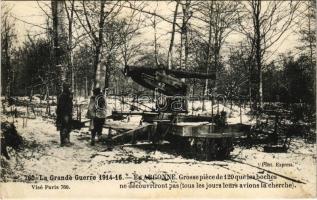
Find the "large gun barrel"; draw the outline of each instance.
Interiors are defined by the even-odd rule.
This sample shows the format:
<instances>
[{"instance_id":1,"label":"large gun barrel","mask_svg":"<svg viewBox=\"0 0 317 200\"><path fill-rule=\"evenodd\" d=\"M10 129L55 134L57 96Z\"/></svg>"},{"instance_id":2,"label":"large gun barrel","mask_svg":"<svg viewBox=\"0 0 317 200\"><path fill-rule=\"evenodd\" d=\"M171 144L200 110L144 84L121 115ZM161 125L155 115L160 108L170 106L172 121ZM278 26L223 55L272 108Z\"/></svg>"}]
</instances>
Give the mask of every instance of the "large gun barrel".
<instances>
[{"instance_id":1,"label":"large gun barrel","mask_svg":"<svg viewBox=\"0 0 317 200\"><path fill-rule=\"evenodd\" d=\"M213 80L216 78L215 73L205 73L186 71L179 69L166 69L163 67L156 68L152 68L148 66L126 66L124 71L125 75L131 77L133 81L149 89L154 90L156 89L163 94L172 96L175 95L180 95L185 96L187 92L187 86L184 82L179 79L184 78L188 78L209 79Z\"/></svg>"},{"instance_id":2,"label":"large gun barrel","mask_svg":"<svg viewBox=\"0 0 317 200\"><path fill-rule=\"evenodd\" d=\"M146 66L126 66L125 71L126 75L129 76L133 76L140 75L141 73L154 76L156 73L157 72L161 72L167 74L165 75L170 75L176 78L189 78L206 79L210 79L214 80L216 78L216 74L215 72L207 73L195 72L191 71L187 71L180 69L166 69L161 67L156 69Z\"/></svg>"}]
</instances>

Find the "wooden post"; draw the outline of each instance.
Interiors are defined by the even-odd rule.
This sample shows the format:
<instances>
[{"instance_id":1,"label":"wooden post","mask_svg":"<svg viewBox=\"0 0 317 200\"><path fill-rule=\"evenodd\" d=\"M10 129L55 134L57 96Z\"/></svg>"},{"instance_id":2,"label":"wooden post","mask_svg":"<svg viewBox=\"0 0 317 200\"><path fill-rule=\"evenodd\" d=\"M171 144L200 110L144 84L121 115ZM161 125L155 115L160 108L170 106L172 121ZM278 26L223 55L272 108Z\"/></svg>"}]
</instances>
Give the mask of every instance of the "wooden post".
<instances>
[{"instance_id":1,"label":"wooden post","mask_svg":"<svg viewBox=\"0 0 317 200\"><path fill-rule=\"evenodd\" d=\"M31 105L31 109L34 114L35 118L36 117L36 113L35 110L34 105Z\"/></svg>"},{"instance_id":2,"label":"wooden post","mask_svg":"<svg viewBox=\"0 0 317 200\"><path fill-rule=\"evenodd\" d=\"M33 88L31 88L30 95L30 99L29 97L30 102L32 102L33 94Z\"/></svg>"},{"instance_id":3,"label":"wooden post","mask_svg":"<svg viewBox=\"0 0 317 200\"><path fill-rule=\"evenodd\" d=\"M122 93L121 98L121 112L123 112L124 108L124 95Z\"/></svg>"},{"instance_id":4,"label":"wooden post","mask_svg":"<svg viewBox=\"0 0 317 200\"><path fill-rule=\"evenodd\" d=\"M88 86L87 75L85 78L85 98L88 98L89 94L88 96Z\"/></svg>"},{"instance_id":5,"label":"wooden post","mask_svg":"<svg viewBox=\"0 0 317 200\"><path fill-rule=\"evenodd\" d=\"M78 121L79 119L79 107L76 103L76 115L77 113L76 118Z\"/></svg>"},{"instance_id":6,"label":"wooden post","mask_svg":"<svg viewBox=\"0 0 317 200\"><path fill-rule=\"evenodd\" d=\"M27 103L26 108L27 109L26 112L28 118L29 116L29 107Z\"/></svg>"},{"instance_id":7,"label":"wooden post","mask_svg":"<svg viewBox=\"0 0 317 200\"><path fill-rule=\"evenodd\" d=\"M273 145L274 143L276 145L278 142L278 129L279 119L279 115L277 112L275 115L275 125L274 129L273 138L272 137L273 141Z\"/></svg>"},{"instance_id":8,"label":"wooden post","mask_svg":"<svg viewBox=\"0 0 317 200\"><path fill-rule=\"evenodd\" d=\"M12 123L14 123L14 117L13 108L11 104L10 108L10 112L12 117Z\"/></svg>"},{"instance_id":9,"label":"wooden post","mask_svg":"<svg viewBox=\"0 0 317 200\"><path fill-rule=\"evenodd\" d=\"M23 121L22 128L26 128L27 126L27 122L28 118L25 116L23 116L22 119Z\"/></svg>"},{"instance_id":10,"label":"wooden post","mask_svg":"<svg viewBox=\"0 0 317 200\"><path fill-rule=\"evenodd\" d=\"M81 108L81 104L79 104L79 120L81 123L81 112L82 114L81 110L82 112Z\"/></svg>"},{"instance_id":11,"label":"wooden post","mask_svg":"<svg viewBox=\"0 0 317 200\"><path fill-rule=\"evenodd\" d=\"M14 113L16 119L18 117L17 108L15 106Z\"/></svg>"},{"instance_id":12,"label":"wooden post","mask_svg":"<svg viewBox=\"0 0 317 200\"><path fill-rule=\"evenodd\" d=\"M242 104L241 106L242 103L240 99L239 110L240 108L240 122L242 125L242 112L241 108Z\"/></svg>"},{"instance_id":13,"label":"wooden post","mask_svg":"<svg viewBox=\"0 0 317 200\"><path fill-rule=\"evenodd\" d=\"M213 97L212 95L211 102L211 114L213 120L213 114L214 116L213 111Z\"/></svg>"},{"instance_id":14,"label":"wooden post","mask_svg":"<svg viewBox=\"0 0 317 200\"><path fill-rule=\"evenodd\" d=\"M51 113L49 100L48 102L48 114L50 117Z\"/></svg>"},{"instance_id":15,"label":"wooden post","mask_svg":"<svg viewBox=\"0 0 317 200\"><path fill-rule=\"evenodd\" d=\"M114 101L115 99L115 107L114 107L116 111L117 109L117 97L118 97L116 93L114 97L115 97Z\"/></svg>"},{"instance_id":16,"label":"wooden post","mask_svg":"<svg viewBox=\"0 0 317 200\"><path fill-rule=\"evenodd\" d=\"M217 97L217 114L219 114L219 99Z\"/></svg>"},{"instance_id":17,"label":"wooden post","mask_svg":"<svg viewBox=\"0 0 317 200\"><path fill-rule=\"evenodd\" d=\"M192 116L194 113L194 109L193 111L194 107L194 98L192 100L192 106L191 104L192 109L191 107L192 111ZM192 92L193 98L194 96L194 87L190 87L192 88ZM194 83L195 85L195 82Z\"/></svg>"},{"instance_id":18,"label":"wooden post","mask_svg":"<svg viewBox=\"0 0 317 200\"><path fill-rule=\"evenodd\" d=\"M113 128L109 127L108 132L108 138L111 138L112 136L112 129Z\"/></svg>"}]
</instances>

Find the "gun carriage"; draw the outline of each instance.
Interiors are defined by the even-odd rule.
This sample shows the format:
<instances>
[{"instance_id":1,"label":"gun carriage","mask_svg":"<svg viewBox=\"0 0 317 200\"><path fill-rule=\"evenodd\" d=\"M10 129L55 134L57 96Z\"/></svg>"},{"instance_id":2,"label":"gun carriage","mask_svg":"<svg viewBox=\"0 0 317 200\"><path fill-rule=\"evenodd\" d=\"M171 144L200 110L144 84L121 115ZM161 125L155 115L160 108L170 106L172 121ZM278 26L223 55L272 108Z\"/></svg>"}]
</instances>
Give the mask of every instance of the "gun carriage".
<instances>
[{"instance_id":1,"label":"gun carriage","mask_svg":"<svg viewBox=\"0 0 317 200\"><path fill-rule=\"evenodd\" d=\"M113 110L111 118L116 119L121 119L128 115L142 115L141 125L134 129L126 131L112 137L112 142L116 144L132 142L133 143L140 140L149 140L155 145L164 140L169 142L175 149L192 157L202 160L225 159L229 157L230 153L233 149L233 139L241 136L249 130L251 126L239 123L237 124L228 124L226 120L227 119L226 112L221 112L214 115L190 115L188 112L187 86L182 79L186 78L207 79L215 79L215 73L203 73L191 72L180 70L172 70L161 68L155 69L147 67L127 66L124 72L126 76L131 77L132 80L146 88L155 91L155 110L140 112L136 111L128 112ZM159 98L165 98L163 105Z\"/></svg>"}]
</instances>

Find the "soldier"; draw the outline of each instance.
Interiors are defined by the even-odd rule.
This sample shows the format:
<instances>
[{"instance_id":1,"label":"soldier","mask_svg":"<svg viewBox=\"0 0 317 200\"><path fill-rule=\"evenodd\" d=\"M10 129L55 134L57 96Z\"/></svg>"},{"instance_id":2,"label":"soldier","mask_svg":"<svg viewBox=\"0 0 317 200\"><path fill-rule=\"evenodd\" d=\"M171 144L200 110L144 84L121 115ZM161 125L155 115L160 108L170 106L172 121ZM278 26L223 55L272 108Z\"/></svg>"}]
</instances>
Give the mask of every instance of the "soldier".
<instances>
[{"instance_id":1,"label":"soldier","mask_svg":"<svg viewBox=\"0 0 317 200\"><path fill-rule=\"evenodd\" d=\"M73 104L72 99L72 95L67 84L63 84L63 91L59 97L58 98L56 112L57 117L56 120L57 130L60 130L60 140L61 144L59 145L63 146L70 143L70 134L71 128L72 114Z\"/></svg>"},{"instance_id":2,"label":"soldier","mask_svg":"<svg viewBox=\"0 0 317 200\"><path fill-rule=\"evenodd\" d=\"M101 91L100 88L95 88L93 91L93 96L91 96L88 108L87 117L87 118L91 119L90 123L91 137L91 146L95 145L95 136L97 135L100 140L102 133L102 129L105 122L106 114L106 100Z\"/></svg>"}]
</instances>

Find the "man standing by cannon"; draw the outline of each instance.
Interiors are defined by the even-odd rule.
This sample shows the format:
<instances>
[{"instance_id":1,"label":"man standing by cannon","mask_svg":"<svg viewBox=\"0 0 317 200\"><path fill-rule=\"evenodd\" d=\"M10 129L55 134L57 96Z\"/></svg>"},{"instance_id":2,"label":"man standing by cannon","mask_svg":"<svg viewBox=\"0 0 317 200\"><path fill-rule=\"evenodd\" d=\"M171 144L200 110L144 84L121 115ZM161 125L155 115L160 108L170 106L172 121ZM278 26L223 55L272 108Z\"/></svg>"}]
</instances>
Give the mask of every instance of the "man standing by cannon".
<instances>
[{"instance_id":1,"label":"man standing by cannon","mask_svg":"<svg viewBox=\"0 0 317 200\"><path fill-rule=\"evenodd\" d=\"M73 106L72 97L73 99L72 94L69 89L69 86L66 84L63 85L63 90L61 94L58 98L57 102L56 115L57 115L56 122L57 128L60 132L60 140L61 144L59 145L63 146L70 143L70 136L72 117Z\"/></svg>"},{"instance_id":2,"label":"man standing by cannon","mask_svg":"<svg viewBox=\"0 0 317 200\"><path fill-rule=\"evenodd\" d=\"M101 91L100 88L95 88L93 91L93 96L91 96L90 101L88 107L87 118L91 119L90 120L91 140L91 146L95 145L95 138L96 134L99 140L102 134L102 129L105 122L106 114L106 101L105 97Z\"/></svg>"}]
</instances>

